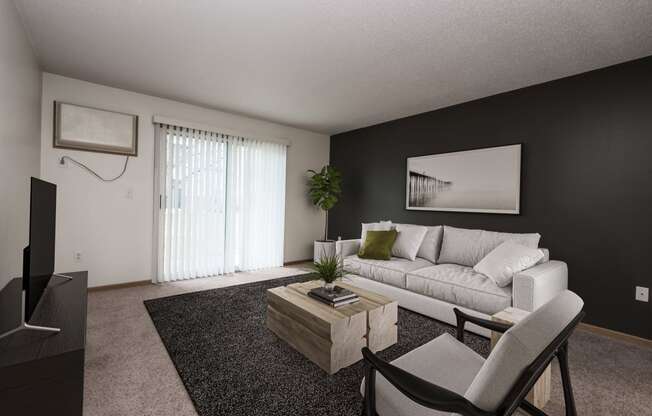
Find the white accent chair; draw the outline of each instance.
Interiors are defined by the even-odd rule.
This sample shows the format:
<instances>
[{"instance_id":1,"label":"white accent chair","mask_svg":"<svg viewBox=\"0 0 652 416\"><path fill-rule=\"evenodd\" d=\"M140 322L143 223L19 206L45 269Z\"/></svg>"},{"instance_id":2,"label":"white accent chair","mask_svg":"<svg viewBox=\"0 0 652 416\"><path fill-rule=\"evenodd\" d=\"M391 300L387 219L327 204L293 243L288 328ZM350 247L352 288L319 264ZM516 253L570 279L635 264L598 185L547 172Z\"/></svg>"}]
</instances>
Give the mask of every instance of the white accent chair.
<instances>
[{"instance_id":1,"label":"white accent chair","mask_svg":"<svg viewBox=\"0 0 652 416\"><path fill-rule=\"evenodd\" d=\"M535 407L524 398L554 357L559 359L567 416L576 416L568 366L567 350L569 336L583 317L583 301L574 293L566 290L515 325L502 324L475 317L456 310L459 325L456 339L450 335L445 334L389 363L380 360L369 349L363 349L366 367L361 389L364 399L364 416L437 416L455 414L467 416L505 416L513 414L519 408L535 416L545 416L544 412ZM504 334L486 360L463 344L464 325L467 321Z\"/></svg>"}]
</instances>

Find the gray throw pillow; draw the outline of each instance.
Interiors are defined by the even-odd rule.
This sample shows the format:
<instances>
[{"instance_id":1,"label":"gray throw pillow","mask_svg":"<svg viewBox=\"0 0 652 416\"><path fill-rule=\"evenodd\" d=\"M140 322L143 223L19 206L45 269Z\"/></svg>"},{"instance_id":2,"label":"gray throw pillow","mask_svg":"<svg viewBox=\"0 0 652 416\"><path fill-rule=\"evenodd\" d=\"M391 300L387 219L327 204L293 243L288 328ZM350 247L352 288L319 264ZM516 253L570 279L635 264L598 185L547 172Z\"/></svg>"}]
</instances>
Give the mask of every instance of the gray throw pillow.
<instances>
[{"instance_id":1,"label":"gray throw pillow","mask_svg":"<svg viewBox=\"0 0 652 416\"><path fill-rule=\"evenodd\" d=\"M418 251L417 256L418 257L425 259L433 263L437 263L437 260L440 253L443 233L443 226L427 226L428 230Z\"/></svg>"},{"instance_id":2,"label":"gray throw pillow","mask_svg":"<svg viewBox=\"0 0 652 416\"><path fill-rule=\"evenodd\" d=\"M424 238L428 230L427 227L423 226L407 224L395 224L398 235L392 249L392 256L403 258L414 261L421 246Z\"/></svg>"}]
</instances>

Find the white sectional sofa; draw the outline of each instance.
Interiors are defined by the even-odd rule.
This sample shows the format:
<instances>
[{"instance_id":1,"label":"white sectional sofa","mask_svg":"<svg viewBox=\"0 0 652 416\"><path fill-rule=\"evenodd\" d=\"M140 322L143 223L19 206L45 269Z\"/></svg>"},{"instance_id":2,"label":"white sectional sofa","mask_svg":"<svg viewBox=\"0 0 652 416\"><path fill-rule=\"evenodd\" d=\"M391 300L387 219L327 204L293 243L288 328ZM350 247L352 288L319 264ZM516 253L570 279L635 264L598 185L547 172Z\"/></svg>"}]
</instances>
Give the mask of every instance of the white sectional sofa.
<instances>
[{"instance_id":1,"label":"white sectional sofa","mask_svg":"<svg viewBox=\"0 0 652 416\"><path fill-rule=\"evenodd\" d=\"M361 239L341 240L336 243L336 252L342 258L345 278L353 284L396 299L402 307L451 324L455 323L453 308L457 307L466 312L485 318L510 306L531 311L542 305L567 288L568 270L565 262L550 259L548 250L542 248L543 258L534 266L514 274L511 284L502 288L484 275L475 271L472 267L488 253L504 242L510 240L518 242L523 241L538 248L539 235L502 233L478 230L468 230L445 226L430 227L417 256L414 260L394 256L389 260L374 260L358 258L357 254L360 248ZM469 324L468 329L481 335L490 336L486 329ZM424 246L431 250L425 253Z\"/></svg>"}]
</instances>

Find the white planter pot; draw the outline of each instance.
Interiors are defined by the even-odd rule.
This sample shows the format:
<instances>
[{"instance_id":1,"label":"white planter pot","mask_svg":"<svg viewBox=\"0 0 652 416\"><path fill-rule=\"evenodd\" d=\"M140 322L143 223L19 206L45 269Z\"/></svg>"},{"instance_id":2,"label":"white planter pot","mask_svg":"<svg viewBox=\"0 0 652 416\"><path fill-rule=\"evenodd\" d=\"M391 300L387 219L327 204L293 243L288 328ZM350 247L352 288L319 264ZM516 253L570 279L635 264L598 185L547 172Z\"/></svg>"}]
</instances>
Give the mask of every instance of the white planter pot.
<instances>
[{"instance_id":1,"label":"white planter pot","mask_svg":"<svg viewBox=\"0 0 652 416\"><path fill-rule=\"evenodd\" d=\"M334 240L329 240L325 241L321 240L316 240L318 241L314 241L314 254L313 259L315 263L320 260L322 256L334 256L336 253L336 245Z\"/></svg>"}]
</instances>

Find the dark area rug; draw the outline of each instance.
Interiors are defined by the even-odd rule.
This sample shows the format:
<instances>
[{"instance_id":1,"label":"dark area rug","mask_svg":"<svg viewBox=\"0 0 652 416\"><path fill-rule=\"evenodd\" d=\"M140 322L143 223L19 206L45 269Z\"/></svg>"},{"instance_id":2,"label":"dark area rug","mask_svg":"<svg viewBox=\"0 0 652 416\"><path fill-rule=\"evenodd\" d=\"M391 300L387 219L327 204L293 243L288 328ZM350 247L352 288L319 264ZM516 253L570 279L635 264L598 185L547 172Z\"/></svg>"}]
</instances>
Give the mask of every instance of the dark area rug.
<instances>
[{"instance_id":1,"label":"dark area rug","mask_svg":"<svg viewBox=\"0 0 652 416\"><path fill-rule=\"evenodd\" d=\"M330 376L268 330L265 325L266 289L312 279L310 275L299 276L155 299L145 301L145 305L164 344L200 416L233 415L237 416L278 415L320 415L358 416L361 411L360 383L363 376L363 363L359 362ZM403 309L399 309L398 323L399 335L397 344L379 353L380 358L392 360L446 332L454 334L454 327ZM484 338L470 334L466 338L467 345L484 356L488 354L489 342Z\"/></svg>"}]
</instances>

